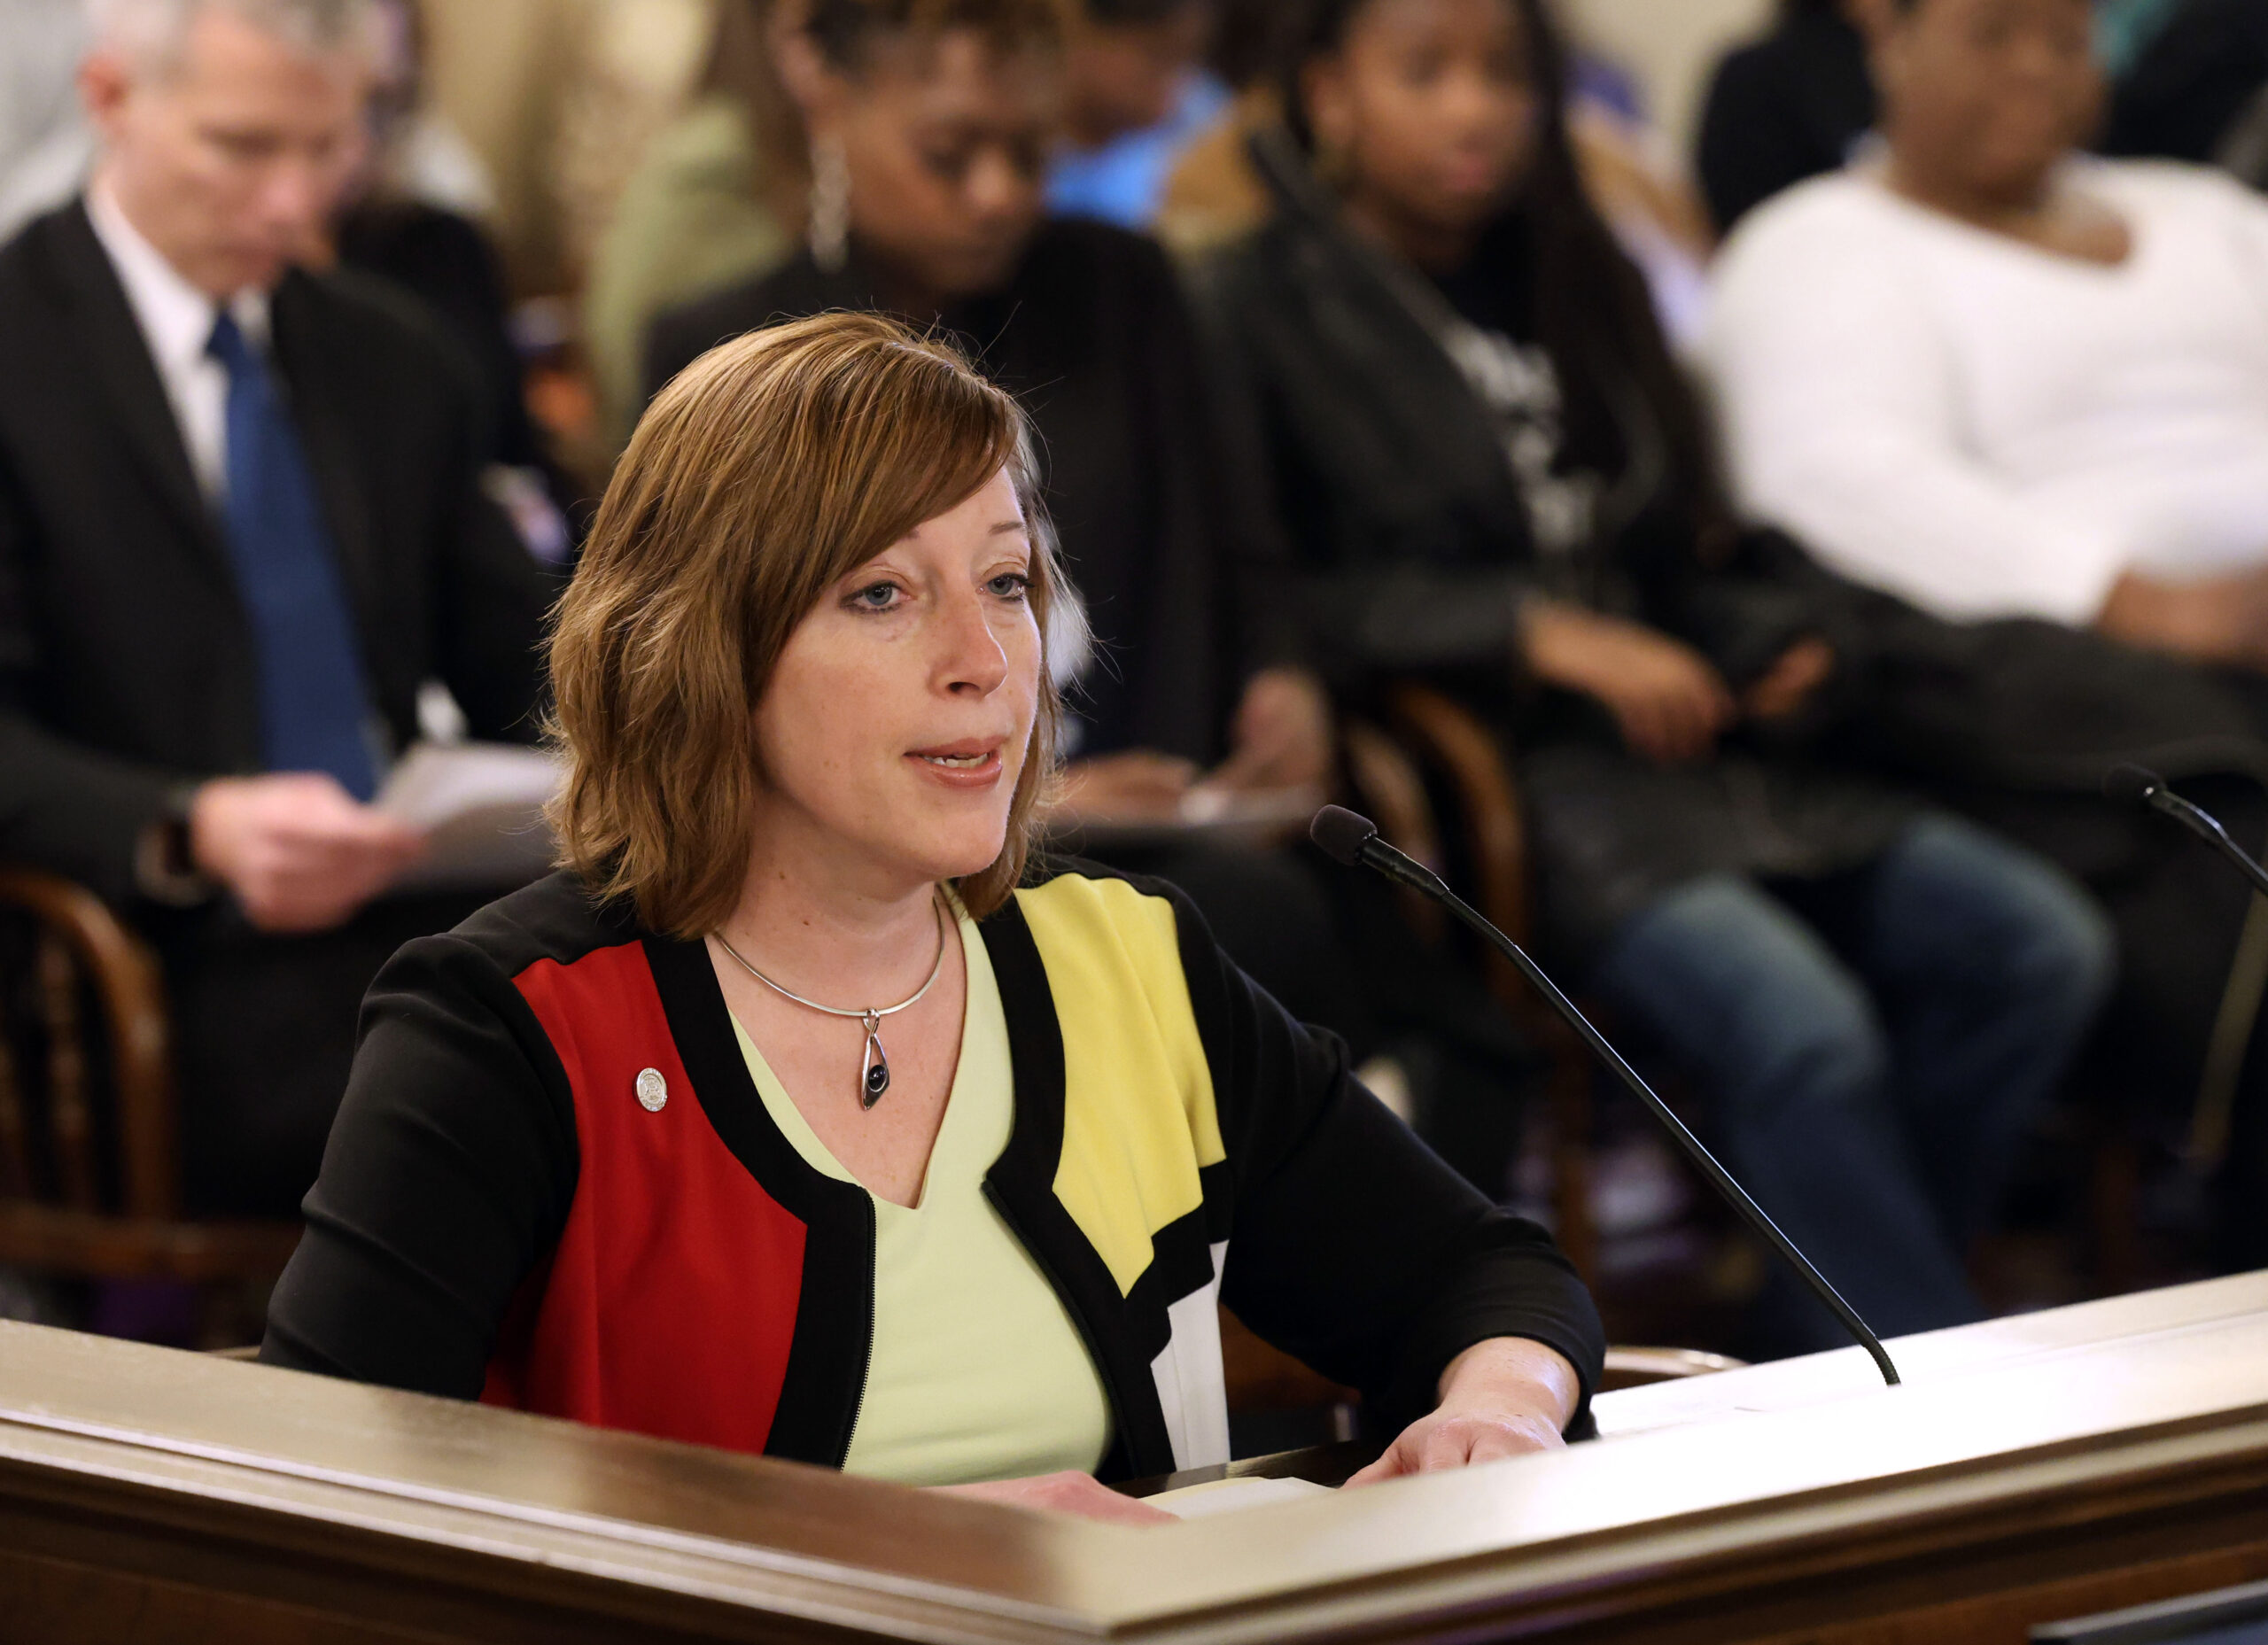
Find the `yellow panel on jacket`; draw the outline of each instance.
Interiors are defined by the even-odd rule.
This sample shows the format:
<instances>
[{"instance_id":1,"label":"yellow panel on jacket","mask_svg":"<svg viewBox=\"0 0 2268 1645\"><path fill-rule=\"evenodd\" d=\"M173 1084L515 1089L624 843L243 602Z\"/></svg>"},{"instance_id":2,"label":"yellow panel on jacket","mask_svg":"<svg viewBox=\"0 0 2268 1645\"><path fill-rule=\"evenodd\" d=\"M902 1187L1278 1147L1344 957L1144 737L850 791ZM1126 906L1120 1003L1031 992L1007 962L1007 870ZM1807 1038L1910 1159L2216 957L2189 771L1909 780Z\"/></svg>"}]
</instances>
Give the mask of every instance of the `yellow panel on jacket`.
<instances>
[{"instance_id":1,"label":"yellow panel on jacket","mask_svg":"<svg viewBox=\"0 0 2268 1645\"><path fill-rule=\"evenodd\" d=\"M1211 1076L1191 1003L1171 904L1123 881L1065 874L1015 895L1046 969L1062 1034L1066 1065L1063 1144L1053 1190L1126 1293L1152 1262L1152 1233L1201 1207L1200 1169L1224 1158Z\"/></svg>"}]
</instances>

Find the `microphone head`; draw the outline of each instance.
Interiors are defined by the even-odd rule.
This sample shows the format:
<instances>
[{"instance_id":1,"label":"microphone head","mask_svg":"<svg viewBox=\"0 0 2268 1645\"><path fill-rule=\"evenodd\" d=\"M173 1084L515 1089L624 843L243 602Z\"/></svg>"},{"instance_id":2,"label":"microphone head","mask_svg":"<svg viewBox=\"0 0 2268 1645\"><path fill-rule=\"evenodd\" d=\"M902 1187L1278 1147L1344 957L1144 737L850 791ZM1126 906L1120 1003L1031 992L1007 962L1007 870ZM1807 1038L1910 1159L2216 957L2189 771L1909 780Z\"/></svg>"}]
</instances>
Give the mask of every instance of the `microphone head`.
<instances>
[{"instance_id":1,"label":"microphone head","mask_svg":"<svg viewBox=\"0 0 2268 1645\"><path fill-rule=\"evenodd\" d=\"M1332 804L1318 811L1311 820L1309 831L1311 841L1329 857L1345 865L1358 865L1362 848L1379 834L1373 822L1347 809Z\"/></svg>"},{"instance_id":2,"label":"microphone head","mask_svg":"<svg viewBox=\"0 0 2268 1645\"><path fill-rule=\"evenodd\" d=\"M2145 801L2154 793L2164 788L2164 780L2158 773L2136 764L2122 764L2112 769L2104 779L2102 788L2106 795L2113 800L2131 803L2139 803Z\"/></svg>"}]
</instances>

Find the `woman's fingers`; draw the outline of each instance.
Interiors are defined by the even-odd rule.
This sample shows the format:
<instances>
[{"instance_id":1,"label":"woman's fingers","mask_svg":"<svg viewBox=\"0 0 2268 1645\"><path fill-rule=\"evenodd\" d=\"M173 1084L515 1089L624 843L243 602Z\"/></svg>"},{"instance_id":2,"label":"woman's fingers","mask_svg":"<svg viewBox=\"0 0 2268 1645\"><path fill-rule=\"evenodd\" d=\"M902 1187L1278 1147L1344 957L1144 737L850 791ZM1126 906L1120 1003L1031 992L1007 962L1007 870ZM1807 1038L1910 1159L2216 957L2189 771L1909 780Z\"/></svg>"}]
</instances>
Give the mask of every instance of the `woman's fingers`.
<instances>
[{"instance_id":1,"label":"woman's fingers","mask_svg":"<svg viewBox=\"0 0 2268 1645\"><path fill-rule=\"evenodd\" d=\"M1360 1486L1418 1473L1444 1471L1562 1447L1565 1441L1545 1421L1531 1416L1437 1411L1406 1428L1382 1456L1346 1480L1348 1486Z\"/></svg>"}]
</instances>

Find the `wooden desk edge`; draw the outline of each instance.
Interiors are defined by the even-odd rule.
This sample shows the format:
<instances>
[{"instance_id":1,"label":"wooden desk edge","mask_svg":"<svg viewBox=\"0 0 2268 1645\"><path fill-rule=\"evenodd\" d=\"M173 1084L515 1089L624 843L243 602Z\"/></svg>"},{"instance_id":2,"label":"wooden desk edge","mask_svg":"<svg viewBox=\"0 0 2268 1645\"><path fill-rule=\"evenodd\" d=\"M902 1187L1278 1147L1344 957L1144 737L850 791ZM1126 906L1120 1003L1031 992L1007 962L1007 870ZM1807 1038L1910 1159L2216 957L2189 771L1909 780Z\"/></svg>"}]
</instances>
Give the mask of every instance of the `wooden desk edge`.
<instances>
[{"instance_id":1,"label":"wooden desk edge","mask_svg":"<svg viewBox=\"0 0 2268 1645\"><path fill-rule=\"evenodd\" d=\"M1451 1617L1533 1625L1603 1604L1665 1603L1879 1561L1886 1546L1956 1540L1959 1528L2028 1501L2061 1501L2063 1524L2148 1510L2169 1501L2232 1500L2268 1491L2268 1405L1950 1465L1887 1481L1869 1480L1516 1547L1492 1549L1285 1591L1258 1568L1240 1595L1177 1595L1171 1558L1147 1557L1144 1533L1071 1525L1069 1586L1091 1602L1052 1606L1012 1592L912 1580L883 1570L602 1520L552 1523L170 1450L160 1444L75 1433L19 1421L0 1423L0 1501L12 1518L34 1501L81 1513L111 1513L207 1544L234 1540L256 1557L287 1549L297 1557L555 1603L561 1572L575 1573L586 1604L626 1621L699 1614L723 1638L770 1615L906 1639L978 1641L1169 1639L1181 1645L1318 1637L1394 1617L1403 1628Z\"/></svg>"}]
</instances>

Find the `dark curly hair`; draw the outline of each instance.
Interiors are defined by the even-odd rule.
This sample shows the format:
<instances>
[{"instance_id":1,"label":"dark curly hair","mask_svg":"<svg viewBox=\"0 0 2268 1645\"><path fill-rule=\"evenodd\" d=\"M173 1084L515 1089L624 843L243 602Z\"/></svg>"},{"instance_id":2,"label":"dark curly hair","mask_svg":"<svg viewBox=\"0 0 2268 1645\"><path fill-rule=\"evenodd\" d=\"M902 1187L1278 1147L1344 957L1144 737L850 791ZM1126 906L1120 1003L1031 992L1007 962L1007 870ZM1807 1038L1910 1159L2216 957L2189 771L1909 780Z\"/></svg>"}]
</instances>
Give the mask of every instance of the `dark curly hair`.
<instances>
[{"instance_id":1,"label":"dark curly hair","mask_svg":"<svg viewBox=\"0 0 2268 1645\"><path fill-rule=\"evenodd\" d=\"M1069 0L813 0L804 30L832 66L848 74L864 68L869 52L877 40L910 35L932 37L962 30L975 31L1004 56L1032 50L1060 52L1066 43L1074 15Z\"/></svg>"}]
</instances>

